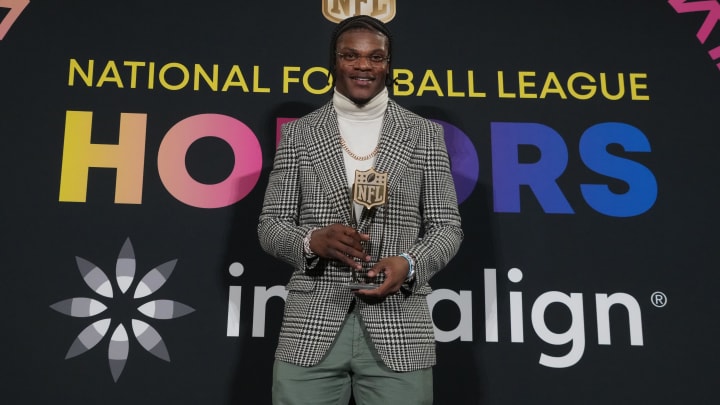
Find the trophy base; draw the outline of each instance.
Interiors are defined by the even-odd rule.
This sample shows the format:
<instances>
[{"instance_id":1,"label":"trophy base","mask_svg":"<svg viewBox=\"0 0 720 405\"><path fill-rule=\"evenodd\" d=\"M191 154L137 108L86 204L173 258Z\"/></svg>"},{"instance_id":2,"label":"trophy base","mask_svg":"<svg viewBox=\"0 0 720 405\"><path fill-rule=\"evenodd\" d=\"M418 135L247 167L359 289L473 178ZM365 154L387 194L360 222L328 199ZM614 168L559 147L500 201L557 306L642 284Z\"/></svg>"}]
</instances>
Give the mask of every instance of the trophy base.
<instances>
[{"instance_id":1,"label":"trophy base","mask_svg":"<svg viewBox=\"0 0 720 405\"><path fill-rule=\"evenodd\" d=\"M362 290L375 289L379 287L379 285L377 284L357 283L350 283L349 285L348 283L348 288L352 290Z\"/></svg>"}]
</instances>

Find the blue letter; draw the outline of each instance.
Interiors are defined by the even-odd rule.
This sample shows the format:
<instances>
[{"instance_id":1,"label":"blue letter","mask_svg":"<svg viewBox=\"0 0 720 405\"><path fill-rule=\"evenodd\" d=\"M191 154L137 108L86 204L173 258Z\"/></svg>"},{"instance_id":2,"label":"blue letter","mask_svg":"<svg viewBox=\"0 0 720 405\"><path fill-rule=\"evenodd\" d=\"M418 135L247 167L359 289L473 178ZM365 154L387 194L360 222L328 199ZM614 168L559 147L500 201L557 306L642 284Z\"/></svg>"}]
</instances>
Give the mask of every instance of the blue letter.
<instances>
[{"instance_id":1,"label":"blue letter","mask_svg":"<svg viewBox=\"0 0 720 405\"><path fill-rule=\"evenodd\" d=\"M550 127L535 123L502 123L492 122L491 127L492 159L495 212L520 212L520 185L528 185L546 213L570 214L574 212L555 180L565 171L568 160L568 154L566 146L560 135ZM520 163L518 153L519 145L535 145L540 151L540 159L534 163Z\"/></svg>"},{"instance_id":2,"label":"blue letter","mask_svg":"<svg viewBox=\"0 0 720 405\"><path fill-rule=\"evenodd\" d=\"M647 211L653 206L657 196L657 183L655 177L649 169L639 163L612 155L607 150L607 146L611 144L619 144L628 152L650 152L650 145L645 135L636 127L622 123L601 123L587 129L580 139L580 152L582 160L588 168L600 174L623 181L628 184L629 190L622 194L616 194L611 191L608 186L599 184L589 185L585 184L581 185L581 191L587 203L597 211L608 216L627 217L639 215Z\"/></svg>"}]
</instances>

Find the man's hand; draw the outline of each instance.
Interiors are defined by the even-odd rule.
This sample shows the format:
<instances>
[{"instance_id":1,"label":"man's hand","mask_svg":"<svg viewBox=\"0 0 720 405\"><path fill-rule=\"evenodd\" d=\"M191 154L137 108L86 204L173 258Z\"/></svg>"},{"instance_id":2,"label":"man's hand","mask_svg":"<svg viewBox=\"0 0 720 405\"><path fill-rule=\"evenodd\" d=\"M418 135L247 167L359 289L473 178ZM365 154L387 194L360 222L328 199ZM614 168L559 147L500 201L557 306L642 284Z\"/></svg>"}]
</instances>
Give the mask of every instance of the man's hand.
<instances>
[{"instance_id":1,"label":"man's hand","mask_svg":"<svg viewBox=\"0 0 720 405\"><path fill-rule=\"evenodd\" d=\"M359 270L363 267L356 260L368 261L372 258L364 252L361 241L368 241L371 237L367 234L362 234L353 228L340 224L334 224L329 226L313 231L310 240L310 248L314 253L323 258L337 260L351 267Z\"/></svg>"},{"instance_id":2,"label":"man's hand","mask_svg":"<svg viewBox=\"0 0 720 405\"><path fill-rule=\"evenodd\" d=\"M391 256L381 260L369 270L367 276L374 279L379 273L385 273L385 280L377 289L360 290L354 291L358 295L369 297L382 298L397 292L405 281L408 275L409 269L409 264L407 260L400 256Z\"/></svg>"}]
</instances>

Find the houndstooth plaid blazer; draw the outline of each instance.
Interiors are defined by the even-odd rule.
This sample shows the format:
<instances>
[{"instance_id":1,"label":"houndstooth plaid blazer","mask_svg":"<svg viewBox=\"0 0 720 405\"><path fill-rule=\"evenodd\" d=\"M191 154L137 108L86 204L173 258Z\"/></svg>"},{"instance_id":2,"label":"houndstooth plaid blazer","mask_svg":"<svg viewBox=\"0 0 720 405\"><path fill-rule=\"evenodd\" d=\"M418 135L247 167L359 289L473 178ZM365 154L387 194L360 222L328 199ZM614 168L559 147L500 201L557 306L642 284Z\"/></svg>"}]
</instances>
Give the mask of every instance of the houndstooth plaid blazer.
<instances>
[{"instance_id":1,"label":"houndstooth plaid blazer","mask_svg":"<svg viewBox=\"0 0 720 405\"><path fill-rule=\"evenodd\" d=\"M308 262L303 253L303 239L309 229L339 223L354 227L372 237L365 247L374 260L407 252L415 259L415 278L398 292L379 302L366 302L357 298L356 308L378 354L387 366L396 371L411 371L435 365L435 344L432 321L426 297L432 291L427 281L445 266L457 251L463 237L454 186L443 136L442 127L407 110L390 100L382 126L374 169L388 173L387 205L370 209L364 208L358 224L354 219L339 139L337 116L331 101L304 117L283 126L281 139L270 175L258 227L259 240L265 251L291 265L294 270L286 287L288 291L276 359L302 366L313 366L323 358L341 327L355 296L346 286L351 280L350 268L336 261L319 258ZM360 273L366 273L374 263L364 263Z\"/></svg>"}]
</instances>

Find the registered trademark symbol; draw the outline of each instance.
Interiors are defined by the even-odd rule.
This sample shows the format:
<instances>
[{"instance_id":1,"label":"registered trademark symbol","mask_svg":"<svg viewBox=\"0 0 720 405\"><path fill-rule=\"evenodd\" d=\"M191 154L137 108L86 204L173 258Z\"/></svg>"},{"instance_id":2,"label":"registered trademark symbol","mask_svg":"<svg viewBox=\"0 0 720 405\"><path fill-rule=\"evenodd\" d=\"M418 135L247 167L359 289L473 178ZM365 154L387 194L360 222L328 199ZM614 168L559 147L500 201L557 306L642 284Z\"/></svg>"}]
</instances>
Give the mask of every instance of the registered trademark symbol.
<instances>
[{"instance_id":1,"label":"registered trademark symbol","mask_svg":"<svg viewBox=\"0 0 720 405\"><path fill-rule=\"evenodd\" d=\"M657 291L651 294L651 303L656 307L660 308L664 307L667 303L667 297L663 292Z\"/></svg>"}]
</instances>

